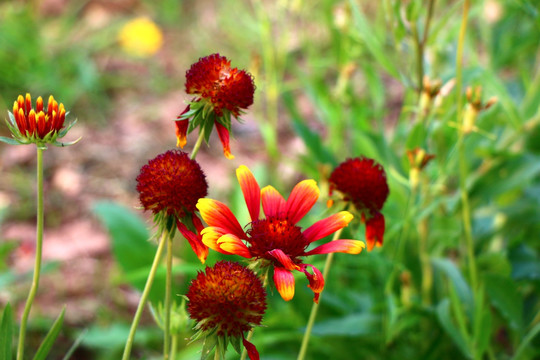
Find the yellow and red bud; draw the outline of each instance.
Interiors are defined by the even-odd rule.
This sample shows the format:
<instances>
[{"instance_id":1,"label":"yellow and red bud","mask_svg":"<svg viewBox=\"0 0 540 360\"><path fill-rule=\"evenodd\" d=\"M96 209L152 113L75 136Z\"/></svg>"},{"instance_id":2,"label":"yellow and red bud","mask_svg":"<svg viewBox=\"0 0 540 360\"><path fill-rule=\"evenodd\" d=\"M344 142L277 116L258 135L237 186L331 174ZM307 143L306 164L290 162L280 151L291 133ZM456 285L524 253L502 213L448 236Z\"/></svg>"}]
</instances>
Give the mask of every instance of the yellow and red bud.
<instances>
[{"instance_id":1,"label":"yellow and red bud","mask_svg":"<svg viewBox=\"0 0 540 360\"><path fill-rule=\"evenodd\" d=\"M36 101L36 112L42 112L44 107L43 100L41 96L39 96Z\"/></svg>"}]
</instances>

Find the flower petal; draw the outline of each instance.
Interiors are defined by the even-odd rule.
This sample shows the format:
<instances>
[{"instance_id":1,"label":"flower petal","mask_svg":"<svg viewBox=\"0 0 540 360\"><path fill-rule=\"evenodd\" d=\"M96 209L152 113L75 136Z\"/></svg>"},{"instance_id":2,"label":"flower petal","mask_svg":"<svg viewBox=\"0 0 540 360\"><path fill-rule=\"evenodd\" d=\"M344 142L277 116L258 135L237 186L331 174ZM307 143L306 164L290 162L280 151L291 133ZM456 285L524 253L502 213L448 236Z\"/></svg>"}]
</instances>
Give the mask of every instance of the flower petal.
<instances>
[{"instance_id":1,"label":"flower petal","mask_svg":"<svg viewBox=\"0 0 540 360\"><path fill-rule=\"evenodd\" d=\"M189 230L186 225L177 220L177 227L178 229L186 239L201 262L203 264L204 264L209 252L207 246L202 242L202 238L200 234L196 234ZM196 217L194 214L194 218Z\"/></svg>"},{"instance_id":2,"label":"flower petal","mask_svg":"<svg viewBox=\"0 0 540 360\"><path fill-rule=\"evenodd\" d=\"M306 215L316 202L320 194L318 186L314 180L304 180L297 184L293 189L286 203L286 211L288 220L293 224L295 224Z\"/></svg>"},{"instance_id":3,"label":"flower petal","mask_svg":"<svg viewBox=\"0 0 540 360\"><path fill-rule=\"evenodd\" d=\"M222 249L218 243L218 241L224 234L224 229L216 227L207 227L201 231L202 239L202 243L215 251L228 255L232 255L233 254Z\"/></svg>"},{"instance_id":4,"label":"flower petal","mask_svg":"<svg viewBox=\"0 0 540 360\"><path fill-rule=\"evenodd\" d=\"M260 212L261 203L260 199L261 195L261 191L259 186L255 178L249 169L245 166L241 165L236 171L237 178L243 193L250 216L252 221L258 220Z\"/></svg>"},{"instance_id":5,"label":"flower petal","mask_svg":"<svg viewBox=\"0 0 540 360\"><path fill-rule=\"evenodd\" d=\"M278 249L274 249L274 250L268 252L271 256L278 260L283 267L288 270L299 270L299 266L294 263L289 256L285 254L282 250Z\"/></svg>"},{"instance_id":6,"label":"flower petal","mask_svg":"<svg viewBox=\"0 0 540 360\"><path fill-rule=\"evenodd\" d=\"M324 288L324 279L322 274L315 266L308 264L303 266L301 271L305 274L309 282L308 286L314 293L314 302L317 303L319 302L319 297ZM311 267L313 272L313 276L307 269L307 267Z\"/></svg>"},{"instance_id":7,"label":"flower petal","mask_svg":"<svg viewBox=\"0 0 540 360\"><path fill-rule=\"evenodd\" d=\"M261 191L261 200L264 213L268 217L273 216L277 216L281 213L285 211L286 202L284 199L274 187L270 186L265 186Z\"/></svg>"},{"instance_id":8,"label":"flower petal","mask_svg":"<svg viewBox=\"0 0 540 360\"><path fill-rule=\"evenodd\" d=\"M350 213L346 211L342 211L338 213L330 216L315 223L304 231L303 234L304 236L310 243L316 241L325 237L347 226L354 216Z\"/></svg>"},{"instance_id":9,"label":"flower petal","mask_svg":"<svg viewBox=\"0 0 540 360\"><path fill-rule=\"evenodd\" d=\"M230 233L245 240L246 236L238 221L230 209L225 204L215 200L205 198L201 198L196 205L200 212L203 219L209 226L222 228L226 230L226 233Z\"/></svg>"},{"instance_id":10,"label":"flower petal","mask_svg":"<svg viewBox=\"0 0 540 360\"><path fill-rule=\"evenodd\" d=\"M305 253L307 256L311 255L333 253L337 252L353 254L357 254L361 252L365 245L362 241L356 240L335 240L319 246Z\"/></svg>"},{"instance_id":11,"label":"flower petal","mask_svg":"<svg viewBox=\"0 0 540 360\"><path fill-rule=\"evenodd\" d=\"M232 160L230 159L234 159L234 155L232 155L230 151L229 136L229 130L224 126L217 121L215 121L215 124L217 132L223 147L223 151L226 158Z\"/></svg>"},{"instance_id":12,"label":"flower petal","mask_svg":"<svg viewBox=\"0 0 540 360\"><path fill-rule=\"evenodd\" d=\"M242 341L244 346L246 350L250 360L259 360L259 354L255 346L244 338L244 336L242 333Z\"/></svg>"},{"instance_id":13,"label":"flower petal","mask_svg":"<svg viewBox=\"0 0 540 360\"><path fill-rule=\"evenodd\" d=\"M238 255L247 258L251 258L252 256L247 246L243 243L241 239L231 234L227 234L222 236L218 239L216 243L220 249L228 253Z\"/></svg>"},{"instance_id":14,"label":"flower petal","mask_svg":"<svg viewBox=\"0 0 540 360\"><path fill-rule=\"evenodd\" d=\"M186 137L189 123L189 119L184 119L186 120L176 120L175 123L176 127L177 145L175 146L182 148L184 147L187 141ZM183 110L181 114L178 115L177 119L179 119L186 113L190 110L190 105L186 105L188 106Z\"/></svg>"},{"instance_id":15,"label":"flower petal","mask_svg":"<svg viewBox=\"0 0 540 360\"><path fill-rule=\"evenodd\" d=\"M385 228L385 220L383 215L379 212L375 212L375 213L370 219L366 221L366 239L368 252L372 250L374 246L380 247L383 243L383 239Z\"/></svg>"},{"instance_id":16,"label":"flower petal","mask_svg":"<svg viewBox=\"0 0 540 360\"><path fill-rule=\"evenodd\" d=\"M274 267L274 274L273 278L275 286L282 298L286 301L291 300L294 296L295 289L294 286L295 282L293 274L290 271L280 267Z\"/></svg>"}]
</instances>

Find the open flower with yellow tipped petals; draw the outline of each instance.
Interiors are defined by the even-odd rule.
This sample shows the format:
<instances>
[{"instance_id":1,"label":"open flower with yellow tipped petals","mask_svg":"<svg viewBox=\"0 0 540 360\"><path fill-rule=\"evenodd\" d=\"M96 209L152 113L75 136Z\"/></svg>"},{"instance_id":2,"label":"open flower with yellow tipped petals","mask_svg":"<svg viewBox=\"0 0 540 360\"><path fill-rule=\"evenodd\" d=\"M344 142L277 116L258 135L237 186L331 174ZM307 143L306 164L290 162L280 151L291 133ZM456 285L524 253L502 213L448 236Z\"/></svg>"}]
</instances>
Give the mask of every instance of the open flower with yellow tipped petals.
<instances>
[{"instance_id":1,"label":"open flower with yellow tipped petals","mask_svg":"<svg viewBox=\"0 0 540 360\"><path fill-rule=\"evenodd\" d=\"M313 265L304 263L305 258L312 255L339 252L357 254L364 248L364 243L357 240L336 240L308 249L312 244L345 227L353 219L353 215L345 210L318 221L305 230L296 224L313 208L319 196L319 189L314 180L303 180L295 186L286 201L274 187L268 186L261 189L250 170L244 166L240 166L236 173L251 219L245 231L228 206L216 200L208 199L199 199L197 206L203 219L209 226L202 231L202 240L205 245L224 254L234 254L257 261L261 261L263 266L273 266L273 281L282 298L287 301L293 298L295 290L295 281L292 271L303 272L309 281L308 287L314 291L314 301L318 302L319 295L324 287L324 280L321 272Z\"/></svg>"}]
</instances>

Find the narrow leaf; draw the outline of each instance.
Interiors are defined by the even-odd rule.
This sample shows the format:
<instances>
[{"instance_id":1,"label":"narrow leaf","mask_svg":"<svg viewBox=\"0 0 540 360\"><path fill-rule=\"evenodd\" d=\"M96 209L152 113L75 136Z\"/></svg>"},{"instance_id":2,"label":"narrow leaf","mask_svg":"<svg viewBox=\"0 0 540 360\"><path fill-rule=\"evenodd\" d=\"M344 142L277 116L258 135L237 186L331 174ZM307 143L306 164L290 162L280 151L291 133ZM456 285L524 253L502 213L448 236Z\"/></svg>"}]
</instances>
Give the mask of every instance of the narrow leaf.
<instances>
[{"instance_id":1,"label":"narrow leaf","mask_svg":"<svg viewBox=\"0 0 540 360\"><path fill-rule=\"evenodd\" d=\"M63 324L63 322L65 311L65 306L64 306L59 316L56 320L43 341L34 357L34 360L45 360L53 345L55 341L58 336Z\"/></svg>"},{"instance_id":2,"label":"narrow leaf","mask_svg":"<svg viewBox=\"0 0 540 360\"><path fill-rule=\"evenodd\" d=\"M0 323L0 359L11 360L12 354L13 325L13 315L10 303L8 303L4 309L1 322Z\"/></svg>"}]
</instances>

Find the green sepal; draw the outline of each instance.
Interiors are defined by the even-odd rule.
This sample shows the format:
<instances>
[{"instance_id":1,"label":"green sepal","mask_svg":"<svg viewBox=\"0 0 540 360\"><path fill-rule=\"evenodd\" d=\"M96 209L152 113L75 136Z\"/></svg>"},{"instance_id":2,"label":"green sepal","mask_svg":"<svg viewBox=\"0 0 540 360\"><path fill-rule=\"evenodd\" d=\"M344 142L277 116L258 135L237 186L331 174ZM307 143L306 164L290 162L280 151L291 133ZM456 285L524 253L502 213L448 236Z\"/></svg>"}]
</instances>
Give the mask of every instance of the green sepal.
<instances>
[{"instance_id":1,"label":"green sepal","mask_svg":"<svg viewBox=\"0 0 540 360\"><path fill-rule=\"evenodd\" d=\"M204 127L205 128L201 127L201 131L204 131L204 135L205 141L207 145L209 144L209 140L213 129L216 117L215 113L212 112L210 116L211 116L211 118L209 117L205 119L204 123Z\"/></svg>"},{"instance_id":2,"label":"green sepal","mask_svg":"<svg viewBox=\"0 0 540 360\"><path fill-rule=\"evenodd\" d=\"M203 345L201 352L201 356L200 360L206 360L218 343L218 337L216 333L213 333L213 334L206 336Z\"/></svg>"},{"instance_id":3,"label":"green sepal","mask_svg":"<svg viewBox=\"0 0 540 360\"><path fill-rule=\"evenodd\" d=\"M44 339L37 352L33 359L34 360L45 360L53 345L55 341L58 336L62 326L65 312L65 306L64 306L59 316L56 320Z\"/></svg>"},{"instance_id":4,"label":"green sepal","mask_svg":"<svg viewBox=\"0 0 540 360\"><path fill-rule=\"evenodd\" d=\"M3 142L12 145L24 145L26 144L14 138L10 138L2 136L0 136L0 142Z\"/></svg>"},{"instance_id":5,"label":"green sepal","mask_svg":"<svg viewBox=\"0 0 540 360\"><path fill-rule=\"evenodd\" d=\"M241 354L243 350L242 341L241 342L242 338L240 337L231 337L229 340L229 341L235 350L238 354Z\"/></svg>"}]
</instances>

